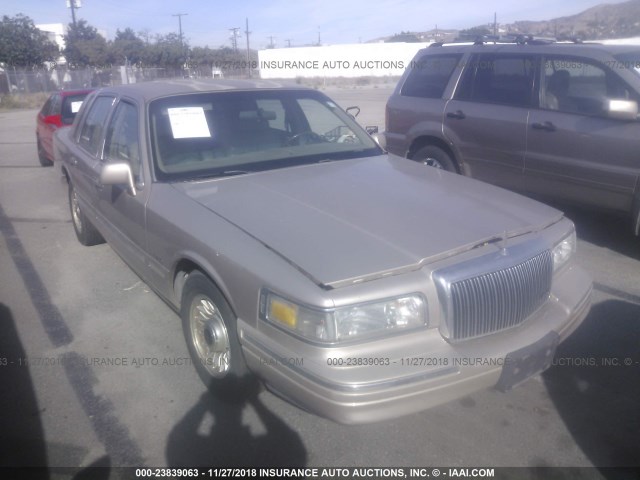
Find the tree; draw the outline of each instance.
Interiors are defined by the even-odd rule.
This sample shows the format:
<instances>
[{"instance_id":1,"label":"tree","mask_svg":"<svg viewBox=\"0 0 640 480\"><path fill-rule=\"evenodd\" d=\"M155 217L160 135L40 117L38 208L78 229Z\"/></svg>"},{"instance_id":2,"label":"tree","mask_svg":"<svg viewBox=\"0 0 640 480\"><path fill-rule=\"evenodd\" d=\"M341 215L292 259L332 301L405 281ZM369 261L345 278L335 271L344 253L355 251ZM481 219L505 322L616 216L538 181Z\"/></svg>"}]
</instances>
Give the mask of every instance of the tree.
<instances>
[{"instance_id":1,"label":"tree","mask_svg":"<svg viewBox=\"0 0 640 480\"><path fill-rule=\"evenodd\" d=\"M411 43L415 43L421 41L415 33L402 31L400 34L396 34L387 40L388 43L402 42Z\"/></svg>"},{"instance_id":2,"label":"tree","mask_svg":"<svg viewBox=\"0 0 640 480\"><path fill-rule=\"evenodd\" d=\"M65 36L66 49L63 51L69 65L75 67L84 67L88 66L103 67L108 64L108 45L106 39L97 33L97 29L89 24L84 20L80 20L74 25L69 23L68 32Z\"/></svg>"},{"instance_id":3,"label":"tree","mask_svg":"<svg viewBox=\"0 0 640 480\"><path fill-rule=\"evenodd\" d=\"M3 16L0 25L0 63L18 67L37 67L48 61L54 61L60 54L58 47L48 39L45 33L36 28L32 19L19 13L14 17Z\"/></svg>"},{"instance_id":4,"label":"tree","mask_svg":"<svg viewBox=\"0 0 640 480\"><path fill-rule=\"evenodd\" d=\"M145 65L150 66L167 68L182 69L188 57L189 48L186 42L182 42L179 35L174 33L164 35L157 35L154 42L146 47L143 60Z\"/></svg>"},{"instance_id":5,"label":"tree","mask_svg":"<svg viewBox=\"0 0 640 480\"><path fill-rule=\"evenodd\" d=\"M482 26L473 27L468 29L461 30L459 33L459 38L472 41L480 37L481 38L486 35L489 35L493 33L487 28Z\"/></svg>"},{"instance_id":6,"label":"tree","mask_svg":"<svg viewBox=\"0 0 640 480\"><path fill-rule=\"evenodd\" d=\"M109 54L110 62L114 64L124 64L126 60L130 64L135 64L139 63L143 60L146 46L143 40L137 36L131 28L127 28L121 32L118 28L114 41L110 43Z\"/></svg>"}]
</instances>

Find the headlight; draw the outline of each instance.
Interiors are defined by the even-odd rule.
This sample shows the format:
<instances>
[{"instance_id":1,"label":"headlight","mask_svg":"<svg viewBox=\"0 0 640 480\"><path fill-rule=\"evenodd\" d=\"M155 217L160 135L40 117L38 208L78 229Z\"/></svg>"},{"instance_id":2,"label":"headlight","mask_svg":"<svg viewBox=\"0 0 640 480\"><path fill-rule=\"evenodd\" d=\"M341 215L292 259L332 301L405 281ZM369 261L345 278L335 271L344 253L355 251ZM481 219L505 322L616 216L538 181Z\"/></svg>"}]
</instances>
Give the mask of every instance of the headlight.
<instances>
[{"instance_id":1,"label":"headlight","mask_svg":"<svg viewBox=\"0 0 640 480\"><path fill-rule=\"evenodd\" d=\"M571 257L575 253L577 242L575 228L570 233L558 243L554 247L552 252L553 258L554 272L561 268Z\"/></svg>"},{"instance_id":2,"label":"headlight","mask_svg":"<svg viewBox=\"0 0 640 480\"><path fill-rule=\"evenodd\" d=\"M420 294L413 294L377 302L366 303L332 309L318 309L294 303L270 292L264 292L261 301L261 314L264 319L311 340L331 343L340 342L388 333L402 331L427 325L426 302Z\"/></svg>"}]
</instances>

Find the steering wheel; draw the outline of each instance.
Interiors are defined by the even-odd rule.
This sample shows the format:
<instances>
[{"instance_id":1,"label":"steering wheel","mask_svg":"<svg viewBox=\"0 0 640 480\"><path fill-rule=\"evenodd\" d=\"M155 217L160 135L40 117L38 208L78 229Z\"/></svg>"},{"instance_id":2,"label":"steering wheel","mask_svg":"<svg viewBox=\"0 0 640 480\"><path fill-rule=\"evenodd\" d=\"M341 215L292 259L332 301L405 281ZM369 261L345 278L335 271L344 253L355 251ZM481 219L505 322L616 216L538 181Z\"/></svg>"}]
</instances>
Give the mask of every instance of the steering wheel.
<instances>
[{"instance_id":1,"label":"steering wheel","mask_svg":"<svg viewBox=\"0 0 640 480\"><path fill-rule=\"evenodd\" d=\"M321 135L314 132L310 130L295 134L287 139L287 145L303 145L317 143L326 143L326 138Z\"/></svg>"}]
</instances>

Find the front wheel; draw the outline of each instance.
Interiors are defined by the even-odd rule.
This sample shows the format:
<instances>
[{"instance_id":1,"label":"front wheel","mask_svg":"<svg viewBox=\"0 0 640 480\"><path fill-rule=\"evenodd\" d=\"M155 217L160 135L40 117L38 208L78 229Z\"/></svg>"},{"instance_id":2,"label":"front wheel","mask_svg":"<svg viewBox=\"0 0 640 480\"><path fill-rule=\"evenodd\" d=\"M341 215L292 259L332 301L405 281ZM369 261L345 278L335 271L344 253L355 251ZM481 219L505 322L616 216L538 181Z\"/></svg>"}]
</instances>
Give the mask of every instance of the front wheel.
<instances>
[{"instance_id":1,"label":"front wheel","mask_svg":"<svg viewBox=\"0 0 640 480\"><path fill-rule=\"evenodd\" d=\"M217 287L201 272L195 271L188 276L184 287L181 305L181 315L183 330L189 351L198 374L207 387L215 393L239 393L235 391L241 384L240 380L245 380L251 378L242 353L236 330L237 326L236 319L229 305Z\"/></svg>"},{"instance_id":2,"label":"front wheel","mask_svg":"<svg viewBox=\"0 0 640 480\"><path fill-rule=\"evenodd\" d=\"M440 148L432 145L431 145L420 148L411 157L412 160L440 169L455 173L457 172L454 163L449 154Z\"/></svg>"}]
</instances>

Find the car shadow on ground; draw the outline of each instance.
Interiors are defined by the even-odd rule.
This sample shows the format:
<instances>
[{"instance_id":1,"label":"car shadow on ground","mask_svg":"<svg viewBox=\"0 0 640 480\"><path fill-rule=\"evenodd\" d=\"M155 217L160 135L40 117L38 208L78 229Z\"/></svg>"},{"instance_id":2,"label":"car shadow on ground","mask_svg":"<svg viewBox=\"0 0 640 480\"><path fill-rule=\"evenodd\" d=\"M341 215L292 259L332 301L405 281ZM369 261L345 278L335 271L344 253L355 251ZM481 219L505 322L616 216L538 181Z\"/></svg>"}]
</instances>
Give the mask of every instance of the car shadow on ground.
<instances>
[{"instance_id":1,"label":"car shadow on ground","mask_svg":"<svg viewBox=\"0 0 640 480\"><path fill-rule=\"evenodd\" d=\"M254 379L242 382L241 386L242 394L222 398L208 392L203 394L200 399L173 428L168 437L166 452L167 464L171 467L239 467L247 468L270 467L283 467L290 468L305 467L307 460L307 452L300 436L281 419L270 411L262 402L259 395L260 389L258 381ZM262 432L254 432L244 421L247 407L253 409L263 427Z\"/></svg>"},{"instance_id":2,"label":"car shadow on ground","mask_svg":"<svg viewBox=\"0 0 640 480\"><path fill-rule=\"evenodd\" d=\"M45 467L47 463L47 455L41 415L29 369L26 354L19 337L11 311L8 307L0 303L0 387L2 392L0 396L0 467ZM46 468L35 470L33 478L44 479L51 478Z\"/></svg>"},{"instance_id":3,"label":"car shadow on ground","mask_svg":"<svg viewBox=\"0 0 640 480\"><path fill-rule=\"evenodd\" d=\"M558 347L553 366L542 375L550 396L569 431L577 444L596 467L621 467L640 466L640 305L618 300L607 300L594 306L580 328ZM603 470L603 475L608 478L609 471Z\"/></svg>"}]
</instances>

